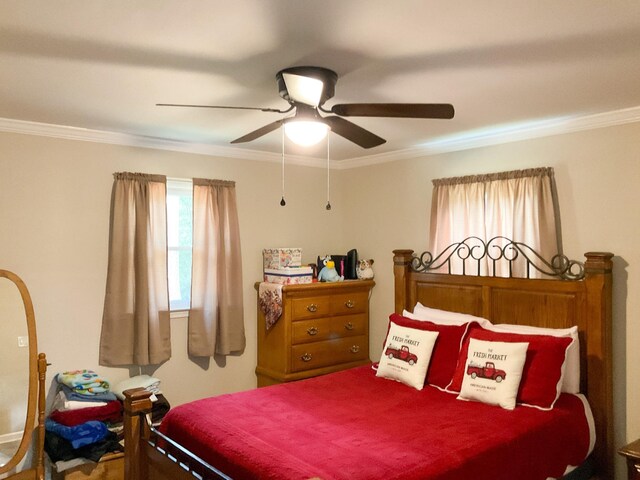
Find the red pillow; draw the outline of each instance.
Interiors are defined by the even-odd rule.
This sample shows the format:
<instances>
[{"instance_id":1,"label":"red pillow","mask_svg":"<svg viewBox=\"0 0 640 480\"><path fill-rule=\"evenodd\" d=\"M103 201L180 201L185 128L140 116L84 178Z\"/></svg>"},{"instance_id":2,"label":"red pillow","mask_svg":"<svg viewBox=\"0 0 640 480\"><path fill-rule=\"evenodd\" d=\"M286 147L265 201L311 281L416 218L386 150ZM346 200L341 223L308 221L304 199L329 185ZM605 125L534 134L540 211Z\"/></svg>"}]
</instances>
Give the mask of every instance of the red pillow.
<instances>
[{"instance_id":1,"label":"red pillow","mask_svg":"<svg viewBox=\"0 0 640 480\"><path fill-rule=\"evenodd\" d=\"M387 336L391 322L404 327L435 332L439 333L435 343L428 370L426 380L427 383L444 389L450 384L457 365L462 339L466 332L469 324L457 325L441 325L426 321L413 320L394 313L389 316L390 321L387 332Z\"/></svg>"},{"instance_id":2,"label":"red pillow","mask_svg":"<svg viewBox=\"0 0 640 480\"><path fill-rule=\"evenodd\" d=\"M487 341L512 342L528 342L529 346L517 397L517 403L538 407L544 409L552 409L561 391L562 368L566 357L566 351L574 340L569 337L558 337L543 335L534 335L496 332L478 328L471 331L461 350L453 379L447 390L460 392L462 383L469 344L469 337Z\"/></svg>"}]
</instances>

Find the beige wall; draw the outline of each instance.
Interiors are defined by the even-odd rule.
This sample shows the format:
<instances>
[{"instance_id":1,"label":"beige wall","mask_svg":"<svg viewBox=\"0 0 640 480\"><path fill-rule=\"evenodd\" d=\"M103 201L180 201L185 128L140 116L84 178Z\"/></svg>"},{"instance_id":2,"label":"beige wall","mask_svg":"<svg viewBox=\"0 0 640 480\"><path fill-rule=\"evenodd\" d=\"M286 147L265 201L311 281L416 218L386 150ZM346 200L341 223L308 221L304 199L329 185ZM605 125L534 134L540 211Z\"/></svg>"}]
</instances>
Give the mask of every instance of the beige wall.
<instances>
[{"instance_id":1,"label":"beige wall","mask_svg":"<svg viewBox=\"0 0 640 480\"><path fill-rule=\"evenodd\" d=\"M379 355L388 315L393 309L392 250L398 248L426 249L432 178L545 166L554 166L559 193L565 252L576 259L589 249L614 251L614 362L615 408L618 445L640 436L640 411L632 407L640 402L640 348L640 299L632 293L640 289L638 270L640 251L636 246L640 227L640 159L637 152L640 124L632 124L359 168L332 172L332 212L325 212L325 171L316 168L288 167L287 208L279 207L279 164L226 159L146 149L77 142L14 134L0 134L0 267L20 273L31 290L35 306L41 349L49 354L53 372L71 368L93 368L116 381L129 376L126 369L109 369L97 366L98 348L107 259L109 200L113 172L125 170L164 174L175 177L205 177L237 180L242 242L247 350L243 356L228 358L224 368L212 361L208 368L190 361L186 354L186 320L176 318L172 323L173 358L155 371L170 401L176 404L209 395L252 388L255 384L255 294L252 285L261 275L261 249L268 246L302 246L305 261L312 261L317 253L333 253L357 247L361 257L375 258L376 285L372 298L371 331L372 357Z\"/></svg>"},{"instance_id":2,"label":"beige wall","mask_svg":"<svg viewBox=\"0 0 640 480\"><path fill-rule=\"evenodd\" d=\"M198 177L236 180L243 261L245 320L247 347L243 356L227 357L225 369L214 362L195 363L186 357L186 319L173 319L172 324L172 359L153 372L162 380L162 388L171 403L177 404L210 395L255 388L256 338L256 306L254 284L262 274L262 248L276 246L303 247L303 261L312 261L318 253L336 249L342 243L337 221L344 213L338 191L333 194L333 211L326 212L326 172L322 169L293 166L287 168L287 207L280 207L280 165L275 163L225 159L140 148L125 147L13 134L0 134L0 266L21 275L33 298L41 351L46 352L52 365L49 370L51 379L56 372L79 368L95 369L114 382L129 377L128 369L108 368L98 366L98 352L107 265L109 207L113 171L146 172L186 178Z\"/></svg>"}]
</instances>

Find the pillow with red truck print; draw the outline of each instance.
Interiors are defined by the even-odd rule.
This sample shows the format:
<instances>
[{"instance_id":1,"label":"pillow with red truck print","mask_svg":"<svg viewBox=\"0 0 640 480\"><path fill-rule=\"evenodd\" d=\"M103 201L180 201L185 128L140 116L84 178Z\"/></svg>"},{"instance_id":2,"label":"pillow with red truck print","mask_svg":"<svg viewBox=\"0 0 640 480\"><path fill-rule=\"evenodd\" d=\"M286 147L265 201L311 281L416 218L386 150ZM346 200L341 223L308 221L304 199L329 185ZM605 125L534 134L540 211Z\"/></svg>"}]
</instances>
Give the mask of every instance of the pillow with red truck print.
<instances>
[{"instance_id":1,"label":"pillow with red truck print","mask_svg":"<svg viewBox=\"0 0 640 480\"><path fill-rule=\"evenodd\" d=\"M478 401L510 410L515 408L517 395L527 354L528 343L491 342L471 338L469 342L468 351L459 399Z\"/></svg>"},{"instance_id":2,"label":"pillow with red truck print","mask_svg":"<svg viewBox=\"0 0 640 480\"><path fill-rule=\"evenodd\" d=\"M438 336L438 332L409 328L390 322L389 330L377 371L376 376L398 381L419 390L423 389L434 345Z\"/></svg>"}]
</instances>

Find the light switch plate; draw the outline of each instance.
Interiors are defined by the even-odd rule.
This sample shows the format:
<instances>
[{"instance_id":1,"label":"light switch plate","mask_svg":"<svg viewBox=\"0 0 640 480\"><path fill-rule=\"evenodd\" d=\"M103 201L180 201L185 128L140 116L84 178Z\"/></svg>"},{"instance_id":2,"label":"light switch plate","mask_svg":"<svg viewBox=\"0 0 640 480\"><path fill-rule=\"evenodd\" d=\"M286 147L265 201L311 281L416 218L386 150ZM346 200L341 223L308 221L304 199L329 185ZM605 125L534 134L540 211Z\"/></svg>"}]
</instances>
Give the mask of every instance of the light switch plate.
<instances>
[{"instance_id":1,"label":"light switch plate","mask_svg":"<svg viewBox=\"0 0 640 480\"><path fill-rule=\"evenodd\" d=\"M28 340L28 336L18 336L18 347L28 347L29 343Z\"/></svg>"}]
</instances>

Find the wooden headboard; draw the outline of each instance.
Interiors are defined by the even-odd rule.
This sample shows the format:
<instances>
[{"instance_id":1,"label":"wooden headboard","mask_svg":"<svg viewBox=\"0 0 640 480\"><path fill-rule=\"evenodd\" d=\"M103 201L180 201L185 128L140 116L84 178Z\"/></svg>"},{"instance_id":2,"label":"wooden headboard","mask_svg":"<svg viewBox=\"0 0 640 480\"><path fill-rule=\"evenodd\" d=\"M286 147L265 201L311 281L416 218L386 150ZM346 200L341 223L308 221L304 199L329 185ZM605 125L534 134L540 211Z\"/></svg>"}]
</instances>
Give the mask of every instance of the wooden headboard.
<instances>
[{"instance_id":1,"label":"wooden headboard","mask_svg":"<svg viewBox=\"0 0 640 480\"><path fill-rule=\"evenodd\" d=\"M395 312L400 314L404 308L412 312L417 301L428 307L485 317L494 323L522 324L552 328L565 328L578 325L581 353L581 390L587 397L593 412L597 437L593 456L598 474L603 478L613 478L614 444L613 427L611 318L612 314L612 253L586 252L583 273L578 280L509 278L432 273L421 267L421 257L416 256L412 250L394 250Z\"/></svg>"}]
</instances>

